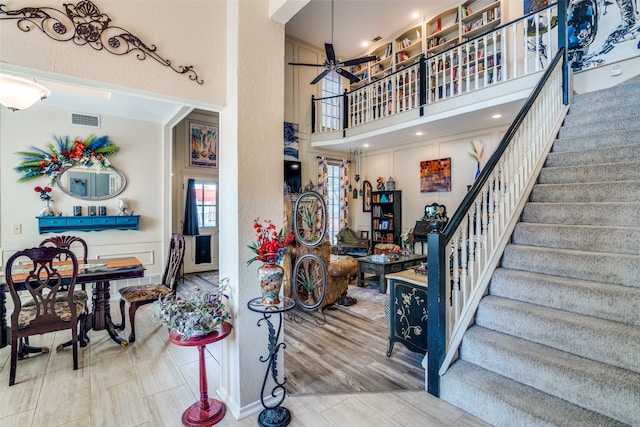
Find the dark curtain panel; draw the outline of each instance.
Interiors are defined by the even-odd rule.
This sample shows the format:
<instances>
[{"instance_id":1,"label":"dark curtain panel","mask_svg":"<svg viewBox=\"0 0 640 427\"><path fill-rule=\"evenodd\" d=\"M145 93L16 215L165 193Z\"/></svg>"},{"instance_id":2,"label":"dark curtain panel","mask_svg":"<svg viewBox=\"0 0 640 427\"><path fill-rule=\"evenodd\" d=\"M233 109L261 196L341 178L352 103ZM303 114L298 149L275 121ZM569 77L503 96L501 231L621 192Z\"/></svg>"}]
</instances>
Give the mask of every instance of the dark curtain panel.
<instances>
[{"instance_id":1,"label":"dark curtain panel","mask_svg":"<svg viewBox=\"0 0 640 427\"><path fill-rule=\"evenodd\" d=\"M195 180L189 178L188 182L183 227L183 235L190 236L199 235L197 202L195 186Z\"/></svg>"}]
</instances>

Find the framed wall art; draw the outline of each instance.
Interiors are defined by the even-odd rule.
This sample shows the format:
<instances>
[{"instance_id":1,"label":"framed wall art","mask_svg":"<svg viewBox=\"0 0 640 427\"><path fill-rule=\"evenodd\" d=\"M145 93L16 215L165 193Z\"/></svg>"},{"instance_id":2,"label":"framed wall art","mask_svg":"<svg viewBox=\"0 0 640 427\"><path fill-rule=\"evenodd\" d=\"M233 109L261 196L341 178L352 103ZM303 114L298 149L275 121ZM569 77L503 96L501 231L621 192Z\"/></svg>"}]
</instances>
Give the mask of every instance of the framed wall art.
<instances>
[{"instance_id":1,"label":"framed wall art","mask_svg":"<svg viewBox=\"0 0 640 427\"><path fill-rule=\"evenodd\" d=\"M363 182L363 195L362 199L363 207L363 212L371 212L371 200L372 186L370 182L366 180L364 181Z\"/></svg>"},{"instance_id":2,"label":"framed wall art","mask_svg":"<svg viewBox=\"0 0 640 427\"><path fill-rule=\"evenodd\" d=\"M284 152L285 160L297 160L299 157L299 148L298 143L299 139L298 134L298 124L288 122L284 122Z\"/></svg>"},{"instance_id":3,"label":"framed wall art","mask_svg":"<svg viewBox=\"0 0 640 427\"><path fill-rule=\"evenodd\" d=\"M218 127L214 125L190 122L188 127L189 131L188 135L190 140L189 149L190 153L188 166L206 167L217 168L218 164L217 154L218 152Z\"/></svg>"},{"instance_id":4,"label":"framed wall art","mask_svg":"<svg viewBox=\"0 0 640 427\"><path fill-rule=\"evenodd\" d=\"M451 158L444 158L442 159L424 161L420 162L420 192L442 192L451 191Z\"/></svg>"}]
</instances>

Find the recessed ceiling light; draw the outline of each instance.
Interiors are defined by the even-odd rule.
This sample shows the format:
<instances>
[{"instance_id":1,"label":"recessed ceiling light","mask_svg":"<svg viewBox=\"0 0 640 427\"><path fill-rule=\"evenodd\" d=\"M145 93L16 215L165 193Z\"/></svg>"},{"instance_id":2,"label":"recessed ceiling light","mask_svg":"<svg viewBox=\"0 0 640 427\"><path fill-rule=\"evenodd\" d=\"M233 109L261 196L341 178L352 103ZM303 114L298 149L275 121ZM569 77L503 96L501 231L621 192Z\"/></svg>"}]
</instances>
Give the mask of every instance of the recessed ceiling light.
<instances>
[{"instance_id":1,"label":"recessed ceiling light","mask_svg":"<svg viewBox=\"0 0 640 427\"><path fill-rule=\"evenodd\" d=\"M414 134L417 136L422 136L423 134L423 132L421 131L419 131Z\"/></svg>"},{"instance_id":2,"label":"recessed ceiling light","mask_svg":"<svg viewBox=\"0 0 640 427\"><path fill-rule=\"evenodd\" d=\"M497 119L502 117L502 114L495 114L491 117L494 119Z\"/></svg>"},{"instance_id":3,"label":"recessed ceiling light","mask_svg":"<svg viewBox=\"0 0 640 427\"><path fill-rule=\"evenodd\" d=\"M420 17L420 13L418 12L414 12L411 14L411 18L414 19L418 19Z\"/></svg>"},{"instance_id":4,"label":"recessed ceiling light","mask_svg":"<svg viewBox=\"0 0 640 427\"><path fill-rule=\"evenodd\" d=\"M361 44L361 46L365 48L369 46L369 42L367 41L363 41Z\"/></svg>"},{"instance_id":5,"label":"recessed ceiling light","mask_svg":"<svg viewBox=\"0 0 640 427\"><path fill-rule=\"evenodd\" d=\"M370 144L367 143L363 144L364 149L365 148L368 148L370 146L368 145Z\"/></svg>"}]
</instances>

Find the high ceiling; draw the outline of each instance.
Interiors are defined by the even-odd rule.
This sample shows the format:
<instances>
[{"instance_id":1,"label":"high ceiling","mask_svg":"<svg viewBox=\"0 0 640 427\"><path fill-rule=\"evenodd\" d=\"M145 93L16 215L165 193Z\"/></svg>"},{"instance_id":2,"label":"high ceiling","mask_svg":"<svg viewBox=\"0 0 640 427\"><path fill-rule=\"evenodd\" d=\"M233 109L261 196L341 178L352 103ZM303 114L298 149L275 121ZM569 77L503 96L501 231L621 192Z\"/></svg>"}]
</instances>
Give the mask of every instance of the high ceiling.
<instances>
[{"instance_id":1,"label":"high ceiling","mask_svg":"<svg viewBox=\"0 0 640 427\"><path fill-rule=\"evenodd\" d=\"M333 42L336 53L342 59L350 59L367 53L377 45L372 40L377 37L384 39L395 36L403 29L419 21L424 17L431 17L459 2L450 0L334 0ZM42 103L52 106L64 108L83 114L109 115L163 123L173 116L182 106L174 102L145 98L130 93L102 90L51 82L40 79L41 83L51 87L52 95ZM325 42L332 42L331 0L310 0L286 25L285 33L322 50ZM398 138L391 138L387 135L381 139L387 142L408 143L415 138L415 131L422 130L410 125L398 133ZM429 133L434 136L449 132L452 123L433 123L429 127ZM364 142L360 137L349 142L345 141L333 145L333 149L346 150L359 146ZM496 111L485 111L477 118L486 124L486 116ZM464 122L472 127L475 123L471 116ZM503 120L509 120L509 114L502 108ZM364 47L360 44L367 39L370 43L369 47ZM383 144L379 141L376 145L380 148ZM372 135L369 142L376 142ZM454 128L460 129L460 121Z\"/></svg>"},{"instance_id":2,"label":"high ceiling","mask_svg":"<svg viewBox=\"0 0 640 427\"><path fill-rule=\"evenodd\" d=\"M441 11L456 5L459 1L445 0L334 0L333 41L336 55L344 60L351 59L365 53L376 45L371 41L377 37L384 39L390 37L400 30L418 21L423 17L432 17ZM324 49L324 43L332 42L331 19L332 0L310 0L286 25L286 34L292 36L320 49ZM364 41L369 41L369 47L364 47L360 44Z\"/></svg>"},{"instance_id":3,"label":"high ceiling","mask_svg":"<svg viewBox=\"0 0 640 427\"><path fill-rule=\"evenodd\" d=\"M384 38L389 36L399 29L408 26L420 18L412 18L413 11L428 16L437 11L451 5L451 0L412 1L406 0L334 0L334 38L336 54L345 58L352 57L366 50L359 44L364 40L370 40L377 36ZM48 86L53 92L42 104L68 109L83 114L110 115L120 117L126 117L155 122L165 122L180 108L178 104L140 97L126 92L108 91L53 82L40 78L40 82ZM286 33L320 49L324 48L324 42L331 42L331 0L310 0L286 25Z\"/></svg>"}]
</instances>

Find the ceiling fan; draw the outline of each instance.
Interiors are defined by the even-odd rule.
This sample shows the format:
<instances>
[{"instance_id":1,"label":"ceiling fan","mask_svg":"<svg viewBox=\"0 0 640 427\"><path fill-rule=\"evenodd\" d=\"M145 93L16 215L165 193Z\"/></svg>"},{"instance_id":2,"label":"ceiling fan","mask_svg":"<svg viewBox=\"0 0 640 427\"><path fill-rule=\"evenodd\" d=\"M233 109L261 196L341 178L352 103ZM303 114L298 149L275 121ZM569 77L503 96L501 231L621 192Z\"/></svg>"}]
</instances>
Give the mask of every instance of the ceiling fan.
<instances>
[{"instance_id":1,"label":"ceiling fan","mask_svg":"<svg viewBox=\"0 0 640 427\"><path fill-rule=\"evenodd\" d=\"M334 6L334 0L331 0L331 43L325 43L326 60L321 64L297 63L290 62L289 65L319 67L324 67L324 70L314 79L309 84L316 84L326 76L329 72L334 71L349 80L351 84L359 82L360 78L343 68L372 61L378 60L377 56L367 56L345 61L340 61L336 58L333 46L333 34L334 14L333 10Z\"/></svg>"}]
</instances>

